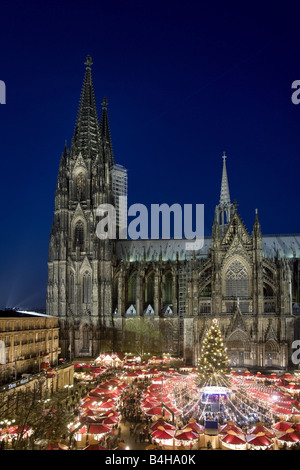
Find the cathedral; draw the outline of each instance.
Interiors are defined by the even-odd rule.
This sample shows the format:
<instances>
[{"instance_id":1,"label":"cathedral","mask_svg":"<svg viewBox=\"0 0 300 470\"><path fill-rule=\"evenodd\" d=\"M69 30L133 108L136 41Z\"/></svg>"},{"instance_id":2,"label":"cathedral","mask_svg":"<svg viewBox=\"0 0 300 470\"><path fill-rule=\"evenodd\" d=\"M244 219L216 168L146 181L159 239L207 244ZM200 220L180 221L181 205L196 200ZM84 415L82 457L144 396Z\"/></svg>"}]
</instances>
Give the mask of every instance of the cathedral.
<instances>
[{"instance_id":1,"label":"cathedral","mask_svg":"<svg viewBox=\"0 0 300 470\"><path fill-rule=\"evenodd\" d=\"M59 317L61 350L64 357L95 358L100 352L133 350L141 331L132 328L142 319L148 334L143 352L154 354L169 354L173 357L183 358L187 365L196 365L200 356L201 343L212 320L217 319L226 345L231 368L239 368L284 370L291 366L292 346L295 336L294 326L299 302L300 235L262 236L258 210L253 211L253 229L249 233L237 211L237 204L231 202L225 154L223 158L220 197L215 212L211 235L205 238L201 249L189 252L185 248L185 240L171 239L99 239L96 233L97 209L100 204L112 204L120 215L119 201L127 201L127 170L114 160L106 97L102 103L102 113L99 121L92 77L92 58L88 56L85 63L85 72L76 123L70 149L66 145L61 157L56 185L54 214L49 247L47 295L47 314Z\"/></svg>"}]
</instances>

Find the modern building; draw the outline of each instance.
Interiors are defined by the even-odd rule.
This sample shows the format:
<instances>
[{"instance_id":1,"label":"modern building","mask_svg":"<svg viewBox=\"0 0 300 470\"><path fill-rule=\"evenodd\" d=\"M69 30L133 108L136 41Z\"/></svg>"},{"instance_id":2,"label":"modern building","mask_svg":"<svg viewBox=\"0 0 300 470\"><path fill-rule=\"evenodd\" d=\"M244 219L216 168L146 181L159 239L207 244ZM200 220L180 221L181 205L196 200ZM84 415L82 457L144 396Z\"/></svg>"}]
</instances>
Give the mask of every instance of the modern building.
<instances>
[{"instance_id":1,"label":"modern building","mask_svg":"<svg viewBox=\"0 0 300 470\"><path fill-rule=\"evenodd\" d=\"M118 233L120 236L120 228L126 228L126 234L127 232L127 202L128 182L127 169L121 165L115 164L111 169L112 191L115 204L116 214L116 226L118 229Z\"/></svg>"},{"instance_id":2,"label":"modern building","mask_svg":"<svg viewBox=\"0 0 300 470\"><path fill-rule=\"evenodd\" d=\"M47 294L47 314L59 318L61 346L64 356L70 351L73 357L94 357L105 349L121 350L127 336L126 325L132 318L147 317L152 330L159 330L162 338L157 347L174 356L184 357L187 364L197 364L202 341L213 317L218 319L232 367L286 369L290 364L294 334L294 315L299 299L300 234L267 236L262 234L257 210L253 210L253 225L250 233L245 226L235 204L231 203L226 158L224 154L219 204L216 207L211 236L205 238L203 247L196 251L187 251L185 240L168 239L156 240L101 240L96 236L97 208L100 204L117 204L115 197L119 194L127 194L127 171L118 173L119 166L115 164L108 118L106 98L102 104L102 115L99 123L91 70L92 60L88 55L75 130L70 150L66 146L62 155L58 173L53 224L50 237Z\"/></svg>"}]
</instances>

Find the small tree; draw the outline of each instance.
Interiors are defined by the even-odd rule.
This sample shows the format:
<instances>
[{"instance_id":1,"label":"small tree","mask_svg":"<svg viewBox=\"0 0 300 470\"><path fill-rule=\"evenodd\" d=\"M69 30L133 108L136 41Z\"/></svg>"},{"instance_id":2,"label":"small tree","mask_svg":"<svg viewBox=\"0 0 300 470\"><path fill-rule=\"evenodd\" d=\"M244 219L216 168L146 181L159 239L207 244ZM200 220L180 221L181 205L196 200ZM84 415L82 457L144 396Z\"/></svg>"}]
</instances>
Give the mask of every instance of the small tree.
<instances>
[{"instance_id":1,"label":"small tree","mask_svg":"<svg viewBox=\"0 0 300 470\"><path fill-rule=\"evenodd\" d=\"M228 358L219 326L218 321L214 319L203 341L198 366L198 374L201 384L207 383L214 384L216 381L218 376L223 376L224 378L228 365Z\"/></svg>"}]
</instances>

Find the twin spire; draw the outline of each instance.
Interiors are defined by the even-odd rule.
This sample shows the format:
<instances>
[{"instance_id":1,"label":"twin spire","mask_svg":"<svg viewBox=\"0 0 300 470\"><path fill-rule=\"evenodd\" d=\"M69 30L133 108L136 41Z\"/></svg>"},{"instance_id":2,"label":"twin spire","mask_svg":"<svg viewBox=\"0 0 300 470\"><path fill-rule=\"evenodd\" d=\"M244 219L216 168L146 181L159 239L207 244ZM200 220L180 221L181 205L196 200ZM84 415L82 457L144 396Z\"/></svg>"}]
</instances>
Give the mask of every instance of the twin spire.
<instances>
[{"instance_id":1,"label":"twin spire","mask_svg":"<svg viewBox=\"0 0 300 470\"><path fill-rule=\"evenodd\" d=\"M224 234L229 223L236 210L237 206L236 200L234 203L231 203L226 163L226 153L224 152L222 157L223 159L223 164L221 185L220 198L219 204L216 207L215 216L214 227L219 226L222 234ZM258 218L258 211L259 210L255 209L255 220L253 232L257 235L261 234L260 228L260 224Z\"/></svg>"},{"instance_id":2,"label":"twin spire","mask_svg":"<svg viewBox=\"0 0 300 470\"><path fill-rule=\"evenodd\" d=\"M104 97L102 104L103 108L100 125L99 123L92 74L92 59L90 55L88 55L85 62L86 67L81 94L78 111L72 143L72 149L77 155L80 151L83 156L87 154L91 156L98 154L102 148L108 151L109 164L113 166L113 157L112 144L110 134L109 123L107 109L107 101Z\"/></svg>"},{"instance_id":3,"label":"twin spire","mask_svg":"<svg viewBox=\"0 0 300 470\"><path fill-rule=\"evenodd\" d=\"M220 201L220 205L229 205L231 204L230 200L230 196L228 180L226 165L226 159L227 157L224 151L223 156L223 164L222 179L221 186Z\"/></svg>"},{"instance_id":4,"label":"twin spire","mask_svg":"<svg viewBox=\"0 0 300 470\"><path fill-rule=\"evenodd\" d=\"M221 231L224 233L227 226L230 221L233 210L233 205L230 200L230 196L228 178L227 174L226 161L227 156L224 151L223 156L223 166L221 186L220 199L219 205L216 208L216 212L215 216L220 226Z\"/></svg>"}]
</instances>

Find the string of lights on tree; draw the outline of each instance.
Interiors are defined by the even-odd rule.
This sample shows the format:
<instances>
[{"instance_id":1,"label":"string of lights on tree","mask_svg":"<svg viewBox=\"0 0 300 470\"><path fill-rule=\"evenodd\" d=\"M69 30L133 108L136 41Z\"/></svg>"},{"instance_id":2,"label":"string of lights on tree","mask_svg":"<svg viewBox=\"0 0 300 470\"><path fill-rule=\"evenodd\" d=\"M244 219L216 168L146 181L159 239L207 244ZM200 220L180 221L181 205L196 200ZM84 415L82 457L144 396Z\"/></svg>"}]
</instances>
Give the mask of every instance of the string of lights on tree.
<instances>
[{"instance_id":1,"label":"string of lights on tree","mask_svg":"<svg viewBox=\"0 0 300 470\"><path fill-rule=\"evenodd\" d=\"M228 366L229 362L222 336L217 319L214 318L204 338L198 363L198 375L201 385L211 379L213 383L217 376L224 376L228 371Z\"/></svg>"}]
</instances>

